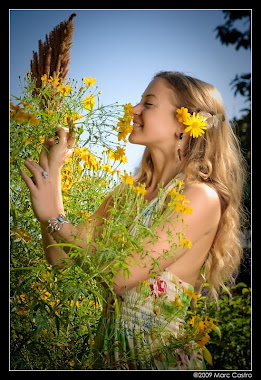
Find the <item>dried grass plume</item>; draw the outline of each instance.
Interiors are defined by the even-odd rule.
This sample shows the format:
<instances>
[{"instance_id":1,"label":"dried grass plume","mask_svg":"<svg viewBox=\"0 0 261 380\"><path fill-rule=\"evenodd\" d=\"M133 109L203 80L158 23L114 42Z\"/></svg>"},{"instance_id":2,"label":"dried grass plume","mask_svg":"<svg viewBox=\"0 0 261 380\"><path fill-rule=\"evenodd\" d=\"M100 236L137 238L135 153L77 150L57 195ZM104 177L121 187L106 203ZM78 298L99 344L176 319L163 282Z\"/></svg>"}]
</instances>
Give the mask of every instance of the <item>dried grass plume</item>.
<instances>
[{"instance_id":1,"label":"dried grass plume","mask_svg":"<svg viewBox=\"0 0 261 380\"><path fill-rule=\"evenodd\" d=\"M69 17L68 21L64 21L54 28L54 30L49 33L49 36L46 35L46 39L44 43L40 39L38 42L39 49L38 53L33 50L33 58L31 61L31 67L32 77L36 78L36 87L40 88L42 83L41 78L45 73L48 77L52 76L53 78L59 76L61 80L65 79L69 69L70 57L70 50L72 42L72 38L74 29L73 18L77 15L74 13Z\"/></svg>"}]
</instances>

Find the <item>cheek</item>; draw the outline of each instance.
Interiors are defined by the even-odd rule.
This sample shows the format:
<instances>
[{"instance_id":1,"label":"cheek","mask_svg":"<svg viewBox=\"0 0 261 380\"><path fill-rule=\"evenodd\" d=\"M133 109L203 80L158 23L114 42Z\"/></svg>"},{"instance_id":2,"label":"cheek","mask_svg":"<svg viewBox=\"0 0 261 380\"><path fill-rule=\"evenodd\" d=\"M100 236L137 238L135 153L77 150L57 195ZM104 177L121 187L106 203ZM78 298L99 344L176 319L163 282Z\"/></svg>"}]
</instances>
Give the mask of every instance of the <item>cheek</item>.
<instances>
[{"instance_id":1,"label":"cheek","mask_svg":"<svg viewBox=\"0 0 261 380\"><path fill-rule=\"evenodd\" d=\"M169 138L174 137L176 128L174 122L169 118L165 117L164 119L164 117L157 121L155 119L148 129L150 129L150 132L154 134L155 138L156 136L160 137L168 139Z\"/></svg>"}]
</instances>

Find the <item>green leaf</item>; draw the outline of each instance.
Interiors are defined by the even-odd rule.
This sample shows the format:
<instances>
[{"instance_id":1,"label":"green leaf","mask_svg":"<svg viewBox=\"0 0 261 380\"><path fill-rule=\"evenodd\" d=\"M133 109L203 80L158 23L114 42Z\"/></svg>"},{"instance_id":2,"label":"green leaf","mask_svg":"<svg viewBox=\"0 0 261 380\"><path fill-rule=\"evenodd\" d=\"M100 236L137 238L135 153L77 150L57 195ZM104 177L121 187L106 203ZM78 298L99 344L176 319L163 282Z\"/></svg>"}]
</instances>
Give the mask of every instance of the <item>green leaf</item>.
<instances>
[{"instance_id":1,"label":"green leaf","mask_svg":"<svg viewBox=\"0 0 261 380\"><path fill-rule=\"evenodd\" d=\"M204 359L208 362L207 363L211 365L212 367L213 365L212 356L208 349L204 346L203 348L202 346L202 351Z\"/></svg>"},{"instance_id":2,"label":"green leaf","mask_svg":"<svg viewBox=\"0 0 261 380\"><path fill-rule=\"evenodd\" d=\"M220 339L221 339L221 334L222 336L220 328L218 326L214 325L213 330L214 331L216 332Z\"/></svg>"},{"instance_id":3,"label":"green leaf","mask_svg":"<svg viewBox=\"0 0 261 380\"><path fill-rule=\"evenodd\" d=\"M235 287L247 287L247 285L243 282L239 282L238 285L237 283Z\"/></svg>"}]
</instances>

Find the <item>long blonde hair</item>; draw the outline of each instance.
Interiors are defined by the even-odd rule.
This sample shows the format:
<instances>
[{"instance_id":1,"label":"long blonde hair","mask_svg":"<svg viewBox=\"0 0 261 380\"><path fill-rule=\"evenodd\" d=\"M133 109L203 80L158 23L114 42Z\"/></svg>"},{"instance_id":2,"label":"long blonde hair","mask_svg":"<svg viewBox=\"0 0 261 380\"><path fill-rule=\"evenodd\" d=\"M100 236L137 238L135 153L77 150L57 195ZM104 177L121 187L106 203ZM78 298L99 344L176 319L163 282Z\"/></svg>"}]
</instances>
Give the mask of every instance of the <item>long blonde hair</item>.
<instances>
[{"instance_id":1,"label":"long blonde hair","mask_svg":"<svg viewBox=\"0 0 261 380\"><path fill-rule=\"evenodd\" d=\"M226 117L222 97L215 87L198 79L176 72L160 72L153 77L166 79L173 89L179 100L178 107L187 107L190 112L197 111L203 111L213 114L221 114L225 115L225 120L219 123L219 127L208 129L202 137L196 138L190 137L188 144L184 152L184 162L183 171L186 181L193 182L203 182L209 185L218 193L221 204L221 216L217 232L211 248L195 287L199 292L206 281L209 285L208 295L217 298L221 286L227 289L227 285L233 284L238 273L243 253L241 241L241 229L243 212L242 201L243 190L246 172L244 159L241 153L239 142L232 129ZM140 167L136 177L138 182L144 182L149 185L152 177L153 165L149 149L145 148Z\"/></svg>"}]
</instances>

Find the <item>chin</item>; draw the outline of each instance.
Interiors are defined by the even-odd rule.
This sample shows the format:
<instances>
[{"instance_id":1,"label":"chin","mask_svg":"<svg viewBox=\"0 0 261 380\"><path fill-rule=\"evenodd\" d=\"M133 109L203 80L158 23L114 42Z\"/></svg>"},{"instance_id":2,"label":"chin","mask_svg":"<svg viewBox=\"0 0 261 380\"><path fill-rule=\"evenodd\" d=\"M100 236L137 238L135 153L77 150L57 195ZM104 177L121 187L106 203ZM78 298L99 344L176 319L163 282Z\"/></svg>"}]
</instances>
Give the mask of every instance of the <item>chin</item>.
<instances>
[{"instance_id":1,"label":"chin","mask_svg":"<svg viewBox=\"0 0 261 380\"><path fill-rule=\"evenodd\" d=\"M135 128L134 128L132 132L131 133L128 138L129 142L133 144L137 144L144 145L144 138L141 133L139 133L140 131Z\"/></svg>"},{"instance_id":2,"label":"chin","mask_svg":"<svg viewBox=\"0 0 261 380\"><path fill-rule=\"evenodd\" d=\"M133 136L131 133L128 138L128 141L133 144L144 145L144 143L140 141L142 140L138 138L139 137Z\"/></svg>"}]
</instances>

